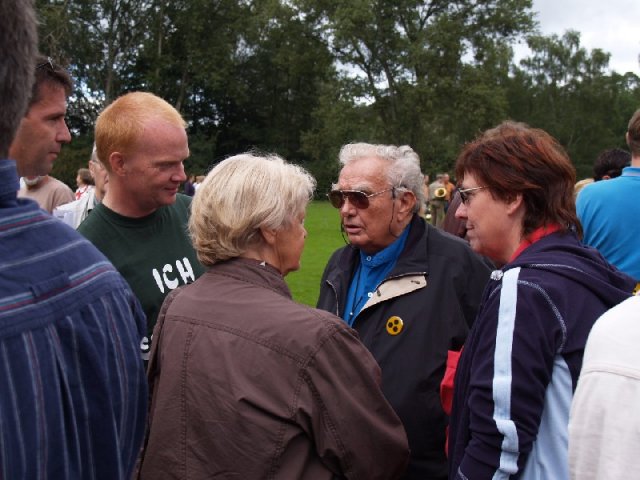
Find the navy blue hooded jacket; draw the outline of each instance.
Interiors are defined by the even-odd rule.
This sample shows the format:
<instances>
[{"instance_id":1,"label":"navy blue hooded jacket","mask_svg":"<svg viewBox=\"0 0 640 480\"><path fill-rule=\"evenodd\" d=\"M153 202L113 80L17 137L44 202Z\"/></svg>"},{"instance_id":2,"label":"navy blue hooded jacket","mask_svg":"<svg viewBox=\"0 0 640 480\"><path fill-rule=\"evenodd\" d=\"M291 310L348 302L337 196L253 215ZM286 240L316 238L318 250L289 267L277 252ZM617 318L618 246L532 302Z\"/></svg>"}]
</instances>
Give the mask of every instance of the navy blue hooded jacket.
<instances>
[{"instance_id":1,"label":"navy blue hooded jacket","mask_svg":"<svg viewBox=\"0 0 640 480\"><path fill-rule=\"evenodd\" d=\"M529 478L568 479L567 440L569 411L581 367L585 344L592 325L602 313L629 297L636 282L608 264L596 250L583 246L573 233L558 232L547 236L525 249L514 261L493 272L486 289L478 315L465 345L456 374L454 403L450 423L449 454L451 479Z\"/></svg>"}]
</instances>

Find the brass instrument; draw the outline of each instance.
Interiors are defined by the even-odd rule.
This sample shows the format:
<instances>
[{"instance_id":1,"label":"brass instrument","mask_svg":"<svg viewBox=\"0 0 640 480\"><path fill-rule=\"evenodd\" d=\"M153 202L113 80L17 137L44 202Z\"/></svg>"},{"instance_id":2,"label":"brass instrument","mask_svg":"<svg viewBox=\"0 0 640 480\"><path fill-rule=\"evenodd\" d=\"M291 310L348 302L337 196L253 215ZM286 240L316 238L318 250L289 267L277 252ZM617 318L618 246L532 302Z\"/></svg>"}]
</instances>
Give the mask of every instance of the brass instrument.
<instances>
[{"instance_id":1,"label":"brass instrument","mask_svg":"<svg viewBox=\"0 0 640 480\"><path fill-rule=\"evenodd\" d=\"M446 188L442 187L440 187L436 189L434 193L434 197L437 199L444 199L447 193L447 192Z\"/></svg>"}]
</instances>

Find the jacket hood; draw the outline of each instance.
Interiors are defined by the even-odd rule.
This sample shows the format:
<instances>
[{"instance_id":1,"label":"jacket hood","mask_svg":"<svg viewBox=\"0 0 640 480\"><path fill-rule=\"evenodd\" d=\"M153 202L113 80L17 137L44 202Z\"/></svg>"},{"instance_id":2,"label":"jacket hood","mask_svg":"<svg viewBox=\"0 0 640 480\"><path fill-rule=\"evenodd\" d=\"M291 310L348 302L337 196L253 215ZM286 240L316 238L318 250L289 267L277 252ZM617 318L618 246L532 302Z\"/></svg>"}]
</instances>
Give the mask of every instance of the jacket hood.
<instances>
[{"instance_id":1,"label":"jacket hood","mask_svg":"<svg viewBox=\"0 0 640 480\"><path fill-rule=\"evenodd\" d=\"M572 280L590 290L606 304L614 306L630 296L636 285L635 280L617 269L606 261L599 251L581 244L573 232L557 232L543 238L524 250L522 254L504 268L506 270L517 267L523 267L543 270Z\"/></svg>"}]
</instances>

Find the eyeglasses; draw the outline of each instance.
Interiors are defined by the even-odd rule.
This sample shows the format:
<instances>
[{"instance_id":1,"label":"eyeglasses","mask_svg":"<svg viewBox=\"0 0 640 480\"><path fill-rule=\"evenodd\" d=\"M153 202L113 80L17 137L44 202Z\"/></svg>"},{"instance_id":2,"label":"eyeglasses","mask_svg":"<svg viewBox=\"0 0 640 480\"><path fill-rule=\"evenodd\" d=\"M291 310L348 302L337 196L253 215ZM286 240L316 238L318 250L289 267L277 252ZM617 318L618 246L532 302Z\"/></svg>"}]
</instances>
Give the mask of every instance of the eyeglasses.
<instances>
[{"instance_id":1,"label":"eyeglasses","mask_svg":"<svg viewBox=\"0 0 640 480\"><path fill-rule=\"evenodd\" d=\"M48 66L50 69L55 71L56 68L55 67L50 57L47 57L47 60L44 62L40 63L36 65L36 70L40 69L40 68Z\"/></svg>"},{"instance_id":2,"label":"eyeglasses","mask_svg":"<svg viewBox=\"0 0 640 480\"><path fill-rule=\"evenodd\" d=\"M464 189L458 189L458 191L460 195L462 203L466 205L468 204L472 196L472 192L473 192L487 188L489 188L485 186L481 186L479 187L475 187Z\"/></svg>"},{"instance_id":3,"label":"eyeglasses","mask_svg":"<svg viewBox=\"0 0 640 480\"><path fill-rule=\"evenodd\" d=\"M369 198L370 198L395 189L395 187L391 187L380 191L369 194L356 190L333 190L328 193L327 196L332 206L338 209L344 205L346 198L356 208L361 209L365 209L369 207Z\"/></svg>"}]
</instances>

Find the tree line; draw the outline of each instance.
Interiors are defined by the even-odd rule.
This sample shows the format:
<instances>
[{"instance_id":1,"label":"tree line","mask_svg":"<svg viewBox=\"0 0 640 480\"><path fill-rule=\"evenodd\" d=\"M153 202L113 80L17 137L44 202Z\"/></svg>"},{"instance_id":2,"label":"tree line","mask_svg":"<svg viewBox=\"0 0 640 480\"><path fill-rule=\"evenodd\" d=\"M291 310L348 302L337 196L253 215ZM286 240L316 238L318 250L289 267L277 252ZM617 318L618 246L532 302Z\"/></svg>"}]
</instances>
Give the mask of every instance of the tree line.
<instances>
[{"instance_id":1,"label":"tree line","mask_svg":"<svg viewBox=\"0 0 640 480\"><path fill-rule=\"evenodd\" d=\"M144 90L159 94L177 108L188 122L191 156L185 165L188 172L203 173L226 156L250 149L274 152L309 169L319 181L318 193L324 193L337 175L336 156L342 144L352 141L411 145L420 155L425 173L451 170L461 146L482 131L508 118L550 131L568 151L581 178L590 176L594 158L604 149L623 146L627 121L640 104L640 78L633 73L608 72L610 54L599 49L588 51L581 46L579 31L543 36L537 29L531 0L205 0L35 0L40 22L40 50L69 69L77 82L70 100L68 122L75 137L54 167L54 175L73 186L77 168L86 164L93 140L93 124L101 108L127 91ZM516 63L512 46L526 41L531 55Z\"/></svg>"}]
</instances>

